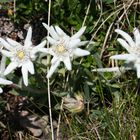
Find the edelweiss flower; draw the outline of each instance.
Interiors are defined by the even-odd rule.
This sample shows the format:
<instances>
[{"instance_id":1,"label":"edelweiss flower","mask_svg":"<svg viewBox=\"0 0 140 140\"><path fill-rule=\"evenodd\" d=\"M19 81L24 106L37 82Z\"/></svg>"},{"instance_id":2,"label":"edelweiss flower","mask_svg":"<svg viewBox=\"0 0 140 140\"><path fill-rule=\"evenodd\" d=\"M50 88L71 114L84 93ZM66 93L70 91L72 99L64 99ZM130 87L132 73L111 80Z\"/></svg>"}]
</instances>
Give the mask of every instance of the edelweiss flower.
<instances>
[{"instance_id":1,"label":"edelweiss flower","mask_svg":"<svg viewBox=\"0 0 140 140\"><path fill-rule=\"evenodd\" d=\"M82 27L78 32L71 37L66 34L62 29L57 26L54 27L52 26L49 27L47 24L43 23L44 27L47 29L50 34L51 35L47 37L47 39L52 46L49 48L49 52L47 49L46 52L52 55L53 57L51 61L51 65L52 64L49 71L48 70L47 78L51 77L51 76L56 69L62 60L62 63L63 61L65 65L68 70L70 70L72 69L71 62L71 58L73 58L73 56L85 56L90 54L90 52L79 48L78 47L86 44L89 41L82 41L81 42L80 37L84 32L86 28L87 27ZM44 51L45 52L45 48Z\"/></svg>"},{"instance_id":2,"label":"edelweiss flower","mask_svg":"<svg viewBox=\"0 0 140 140\"><path fill-rule=\"evenodd\" d=\"M4 79L3 71L4 73L5 67L6 57L4 56L3 55L1 60L0 67L0 84L3 85L9 85L13 83L14 82ZM0 93L4 92L3 91L1 87L0 88Z\"/></svg>"},{"instance_id":3,"label":"edelweiss flower","mask_svg":"<svg viewBox=\"0 0 140 140\"><path fill-rule=\"evenodd\" d=\"M125 39L119 38L117 39L122 46L128 51L128 54L123 54L111 56L111 59L126 60L126 62L133 62L134 64L135 69L136 67L137 73L137 77L140 78L140 33L138 29L136 27L133 32L134 36L134 40L132 39L130 35L123 31L119 29L114 30L119 34L123 36L122 37Z\"/></svg>"},{"instance_id":4,"label":"edelweiss flower","mask_svg":"<svg viewBox=\"0 0 140 140\"><path fill-rule=\"evenodd\" d=\"M26 38L25 39L24 45L22 45L15 41L9 38L8 37L6 42L4 39L0 38L0 40L1 44L8 50L2 50L2 54L10 58L11 60L11 62L7 67L4 73L4 75L6 75L8 74L18 67L21 67L22 74L23 78L23 81L26 86L28 85L28 72L31 72L29 73L34 74L34 66L32 62L36 57L36 53L40 51L45 46L46 42L47 41L44 41L38 45L34 47L31 41L32 33L32 29L33 28L29 27Z\"/></svg>"}]
</instances>

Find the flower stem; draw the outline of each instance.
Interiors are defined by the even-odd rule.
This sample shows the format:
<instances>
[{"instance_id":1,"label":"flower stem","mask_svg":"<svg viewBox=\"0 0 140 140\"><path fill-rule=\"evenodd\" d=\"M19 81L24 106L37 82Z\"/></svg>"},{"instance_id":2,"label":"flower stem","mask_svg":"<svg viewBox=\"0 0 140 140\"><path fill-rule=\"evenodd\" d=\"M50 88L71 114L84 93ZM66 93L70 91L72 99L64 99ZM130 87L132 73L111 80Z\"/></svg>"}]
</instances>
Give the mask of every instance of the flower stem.
<instances>
[{"instance_id":1,"label":"flower stem","mask_svg":"<svg viewBox=\"0 0 140 140\"><path fill-rule=\"evenodd\" d=\"M50 90L50 81L48 77L47 81L48 87L48 97L49 111L50 122L51 128L51 134L52 140L54 140L54 132L53 127L52 116L51 103ZM50 24L50 19L51 5L51 0L49 0L49 4L48 8L49 6L48 11L48 27ZM49 41L47 44L47 48L49 48ZM49 59L50 61L49 57L48 55L47 60ZM49 35L49 31L47 35L48 37Z\"/></svg>"},{"instance_id":2,"label":"flower stem","mask_svg":"<svg viewBox=\"0 0 140 140\"><path fill-rule=\"evenodd\" d=\"M63 98L61 102L59 117L58 120L57 130L56 135L56 140L59 140L59 135L60 127L61 117L63 109Z\"/></svg>"},{"instance_id":3,"label":"flower stem","mask_svg":"<svg viewBox=\"0 0 140 140\"><path fill-rule=\"evenodd\" d=\"M89 11L91 4L91 0L90 1L87 8L86 15L85 14L84 20L82 24L82 28L85 24L86 20L88 16Z\"/></svg>"},{"instance_id":4,"label":"flower stem","mask_svg":"<svg viewBox=\"0 0 140 140\"><path fill-rule=\"evenodd\" d=\"M52 140L54 140L54 133L53 128L52 115L51 104L50 91L50 80L48 78L47 82L48 80L48 96L49 110L49 114L50 120L51 130L51 135L52 133L51 137L52 135Z\"/></svg>"}]
</instances>

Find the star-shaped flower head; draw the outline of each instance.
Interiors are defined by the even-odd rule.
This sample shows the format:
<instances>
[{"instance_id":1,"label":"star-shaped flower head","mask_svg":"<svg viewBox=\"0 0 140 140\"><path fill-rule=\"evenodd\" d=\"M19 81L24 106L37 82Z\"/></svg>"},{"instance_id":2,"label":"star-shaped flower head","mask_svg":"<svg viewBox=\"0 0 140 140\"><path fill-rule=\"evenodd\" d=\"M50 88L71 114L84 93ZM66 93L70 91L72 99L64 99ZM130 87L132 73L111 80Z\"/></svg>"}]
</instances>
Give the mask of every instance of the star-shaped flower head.
<instances>
[{"instance_id":1,"label":"star-shaped flower head","mask_svg":"<svg viewBox=\"0 0 140 140\"><path fill-rule=\"evenodd\" d=\"M123 31L119 29L117 29L114 31L121 35L124 39L120 38L117 39L118 41L128 52L127 54L123 54L111 56L111 59L124 60L129 63L129 62L133 62L134 64L135 69L136 67L137 73L137 77L140 78L140 33L138 29L136 28L135 27L133 32L134 36L134 40L132 39L130 35Z\"/></svg>"},{"instance_id":2,"label":"star-shaped flower head","mask_svg":"<svg viewBox=\"0 0 140 140\"><path fill-rule=\"evenodd\" d=\"M4 78L4 74L3 73L5 69L6 57L4 56L2 56L0 66L0 85L9 85L13 83L12 81L7 80ZM1 87L0 88L0 93L4 92L3 91Z\"/></svg>"},{"instance_id":3,"label":"star-shaped flower head","mask_svg":"<svg viewBox=\"0 0 140 140\"><path fill-rule=\"evenodd\" d=\"M49 47L49 52L47 49L46 52L52 55L53 57L51 61L51 65L52 64L49 71L48 70L47 78L50 78L51 76L54 72L60 63L61 62L63 62L68 70L71 70L72 68L71 63L71 59L75 56L85 56L90 54L90 52L89 51L78 48L80 46L84 45L89 41L82 41L81 42L80 37L84 32L86 28L87 27L82 27L77 33L72 36L71 37L66 34L60 27L56 26L48 26L47 24L43 23L44 26L48 31L50 35L50 36L47 37L47 39L51 45L50 49ZM45 50L43 51L45 52Z\"/></svg>"},{"instance_id":4,"label":"star-shaped flower head","mask_svg":"<svg viewBox=\"0 0 140 140\"><path fill-rule=\"evenodd\" d=\"M26 38L25 39L24 45L22 45L19 43L9 38L5 39L7 40L6 42L4 39L0 38L0 40L1 44L8 50L2 50L2 54L10 58L11 62L7 67L4 73L4 75L6 75L10 73L15 69L18 67L21 67L22 75L24 84L27 86L28 84L28 72L31 72L29 73L34 74L34 66L32 61L36 58L36 53L40 51L45 46L46 42L47 41L44 41L38 45L37 46L33 46L31 39L32 37L32 29L33 28L29 27Z\"/></svg>"}]
</instances>

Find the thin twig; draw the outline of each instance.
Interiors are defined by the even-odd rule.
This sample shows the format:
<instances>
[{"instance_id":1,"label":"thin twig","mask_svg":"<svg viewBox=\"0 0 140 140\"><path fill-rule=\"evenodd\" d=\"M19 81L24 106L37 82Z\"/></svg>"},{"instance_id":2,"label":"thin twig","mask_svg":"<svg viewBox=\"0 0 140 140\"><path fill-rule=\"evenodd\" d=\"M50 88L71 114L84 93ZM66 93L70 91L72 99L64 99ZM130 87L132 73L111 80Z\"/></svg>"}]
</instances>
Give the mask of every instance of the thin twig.
<instances>
[{"instance_id":1,"label":"thin twig","mask_svg":"<svg viewBox=\"0 0 140 140\"><path fill-rule=\"evenodd\" d=\"M51 132L52 140L54 140L54 132L53 127L52 116L51 103L50 90L50 81L48 77L47 81L48 85L48 97L49 111L50 122L51 128ZM49 0L49 4L48 8L49 6L48 11L48 27L50 24L50 19L51 5L51 0ZM47 44L47 48L49 48L49 41ZM47 35L48 37L49 35L49 31ZM49 58L48 56L47 58Z\"/></svg>"},{"instance_id":2,"label":"thin twig","mask_svg":"<svg viewBox=\"0 0 140 140\"><path fill-rule=\"evenodd\" d=\"M93 29L94 30L100 21L102 17L103 13L102 7L102 3L101 1L101 6L100 15L93 28L91 31L91 33Z\"/></svg>"},{"instance_id":3,"label":"thin twig","mask_svg":"<svg viewBox=\"0 0 140 140\"><path fill-rule=\"evenodd\" d=\"M15 22L16 14L16 0L14 0L14 20Z\"/></svg>"},{"instance_id":4,"label":"thin twig","mask_svg":"<svg viewBox=\"0 0 140 140\"><path fill-rule=\"evenodd\" d=\"M123 8L122 6L121 8L115 11L108 16L101 24L94 33L91 38L88 45L86 46L90 45L90 44L96 35L97 33L105 23L105 22L109 21L107 20L109 19L116 14L118 14Z\"/></svg>"},{"instance_id":5,"label":"thin twig","mask_svg":"<svg viewBox=\"0 0 140 140\"><path fill-rule=\"evenodd\" d=\"M97 135L98 140L102 140L101 139L100 135L96 127L94 127L93 130L94 130L96 135Z\"/></svg>"},{"instance_id":6,"label":"thin twig","mask_svg":"<svg viewBox=\"0 0 140 140\"><path fill-rule=\"evenodd\" d=\"M59 136L60 126L61 119L63 108L63 103L64 101L62 97L61 103L59 116L58 121L57 130L56 135L57 139L55 140L59 140ZM66 83L64 87L64 89L65 91L68 86L68 83L70 74L69 72L66 79Z\"/></svg>"},{"instance_id":7,"label":"thin twig","mask_svg":"<svg viewBox=\"0 0 140 140\"><path fill-rule=\"evenodd\" d=\"M112 28L114 24L114 22L112 22L108 29L107 33L106 34L102 48L100 55L100 60L102 58L103 52L104 54L106 44L109 36Z\"/></svg>"},{"instance_id":8,"label":"thin twig","mask_svg":"<svg viewBox=\"0 0 140 140\"><path fill-rule=\"evenodd\" d=\"M50 119L51 131L52 140L54 140L54 132L53 128L52 115L51 104L50 91L50 81L48 77L48 95L49 109L49 115Z\"/></svg>"},{"instance_id":9,"label":"thin twig","mask_svg":"<svg viewBox=\"0 0 140 140\"><path fill-rule=\"evenodd\" d=\"M90 0L90 1L87 8L86 15L85 14L84 20L82 24L82 28L84 26L88 15L91 4L91 1L93 0Z\"/></svg>"},{"instance_id":10,"label":"thin twig","mask_svg":"<svg viewBox=\"0 0 140 140\"><path fill-rule=\"evenodd\" d=\"M124 16L127 15L127 12L129 8L130 8L134 1L134 0L131 1L131 2L127 7L126 9L124 4L123 6L124 12L123 13L120 17L117 22L119 23Z\"/></svg>"},{"instance_id":11,"label":"thin twig","mask_svg":"<svg viewBox=\"0 0 140 140\"><path fill-rule=\"evenodd\" d=\"M58 121L57 129L56 136L56 140L59 140L59 135L60 127L61 117L63 109L63 101L64 103L63 98L61 102L61 103L59 116Z\"/></svg>"}]
</instances>

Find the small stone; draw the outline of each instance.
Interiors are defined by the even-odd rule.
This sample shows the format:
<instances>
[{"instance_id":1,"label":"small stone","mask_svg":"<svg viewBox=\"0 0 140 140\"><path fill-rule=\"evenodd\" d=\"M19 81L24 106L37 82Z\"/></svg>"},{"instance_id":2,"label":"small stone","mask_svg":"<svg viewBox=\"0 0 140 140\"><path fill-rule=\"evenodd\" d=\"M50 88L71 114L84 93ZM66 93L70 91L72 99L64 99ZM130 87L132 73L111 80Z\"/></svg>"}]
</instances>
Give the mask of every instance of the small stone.
<instances>
[{"instance_id":1,"label":"small stone","mask_svg":"<svg viewBox=\"0 0 140 140\"><path fill-rule=\"evenodd\" d=\"M27 129L34 135L32 136L39 137L43 134L41 133L43 133L41 129L37 129L32 127L27 127Z\"/></svg>"}]
</instances>

